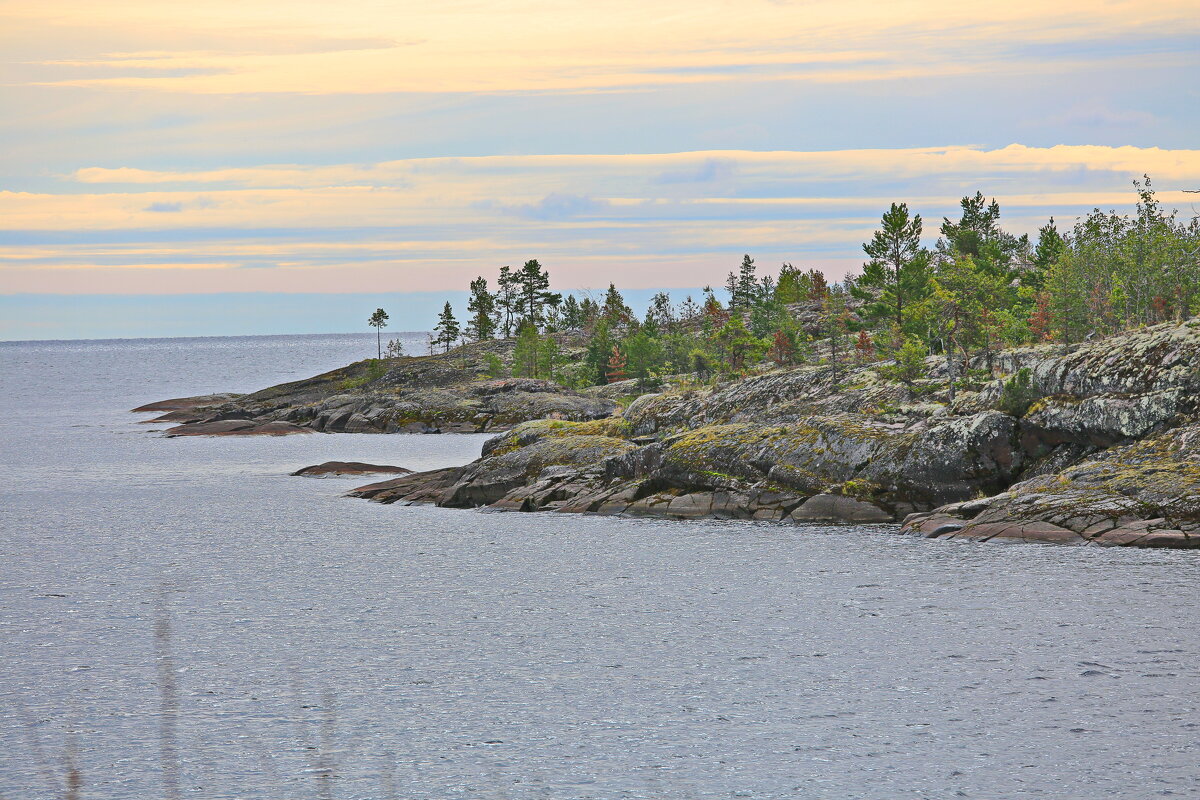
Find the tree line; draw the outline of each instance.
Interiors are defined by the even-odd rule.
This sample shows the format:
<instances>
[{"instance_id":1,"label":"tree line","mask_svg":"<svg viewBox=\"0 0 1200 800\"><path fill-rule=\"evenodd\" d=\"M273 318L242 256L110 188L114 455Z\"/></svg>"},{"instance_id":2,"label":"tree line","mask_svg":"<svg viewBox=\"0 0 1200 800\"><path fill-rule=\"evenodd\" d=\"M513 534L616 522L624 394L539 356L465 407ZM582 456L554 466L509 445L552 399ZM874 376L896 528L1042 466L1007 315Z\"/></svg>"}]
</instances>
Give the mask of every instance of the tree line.
<instances>
[{"instance_id":1,"label":"tree line","mask_svg":"<svg viewBox=\"0 0 1200 800\"><path fill-rule=\"evenodd\" d=\"M820 362L837 370L851 363L890 362L884 370L892 377L910 382L922 376L927 355L944 354L953 380L979 355L990 369L993 352L1003 347L1045 342L1074 343L1081 339L1193 315L1200 299L1200 223L1162 208L1148 179L1133 182L1138 199L1134 215L1094 210L1061 232L1053 218L1040 228L1036 241L1003 230L999 204L979 193L961 199L959 219L943 218L934 247L924 246L924 220L904 203L892 203L863 249L866 259L860 273L831 283L821 271L784 264L775 274L761 274L750 254L726 277L724 302L707 286L698 300L689 296L677 305L665 291L654 296L644 316L635 315L613 283L600 298L551 291L549 274L536 259L516 269L501 267L493 290L483 275L471 281L465 324L459 323L448 301L440 314L434 341L447 351L460 341L517 337L511 373L583 386L636 378L645 383L663 374L742 374L765 361L785 366ZM583 342L584 356L567 362L560 355L562 332L570 332Z\"/></svg>"}]
</instances>

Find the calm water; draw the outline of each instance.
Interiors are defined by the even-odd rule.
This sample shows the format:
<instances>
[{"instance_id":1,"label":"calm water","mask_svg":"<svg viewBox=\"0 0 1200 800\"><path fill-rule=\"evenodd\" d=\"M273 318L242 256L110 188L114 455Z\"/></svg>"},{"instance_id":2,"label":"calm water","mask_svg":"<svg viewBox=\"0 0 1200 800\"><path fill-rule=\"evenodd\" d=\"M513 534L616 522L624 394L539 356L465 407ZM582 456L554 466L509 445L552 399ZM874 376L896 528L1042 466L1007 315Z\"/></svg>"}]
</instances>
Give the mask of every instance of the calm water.
<instances>
[{"instance_id":1,"label":"calm water","mask_svg":"<svg viewBox=\"0 0 1200 800\"><path fill-rule=\"evenodd\" d=\"M1200 638L1194 609L1200 577L1198 554L932 542L894 535L886 528L797 528L745 523L673 523L377 506L339 496L363 479L290 479L288 471L328 459L376 460L420 468L465 462L476 455L484 437L331 435L251 439L161 439L126 409L154 399L221 390L245 390L326 370L374 351L368 335L62 343L0 343L0 463L0 797L62 797L55 785L72 750L87 798L167 797L160 751L175 717L180 796L203 798L1129 798L1196 796L1200 781ZM162 714L161 688L174 680L179 711Z\"/></svg>"}]
</instances>

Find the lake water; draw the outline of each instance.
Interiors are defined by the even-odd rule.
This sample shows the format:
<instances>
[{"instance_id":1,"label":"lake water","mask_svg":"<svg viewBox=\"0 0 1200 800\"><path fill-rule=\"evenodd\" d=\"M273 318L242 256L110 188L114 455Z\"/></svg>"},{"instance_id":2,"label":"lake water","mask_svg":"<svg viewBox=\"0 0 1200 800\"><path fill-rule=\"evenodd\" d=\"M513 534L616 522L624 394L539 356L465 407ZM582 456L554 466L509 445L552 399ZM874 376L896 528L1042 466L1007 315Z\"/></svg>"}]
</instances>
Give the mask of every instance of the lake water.
<instances>
[{"instance_id":1,"label":"lake water","mask_svg":"<svg viewBox=\"0 0 1200 800\"><path fill-rule=\"evenodd\" d=\"M426 469L475 458L484 436L341 435L165 440L126 409L152 400L223 390L245 391L323 371L374 353L371 335L0 344L0 798L59 798L66 764L77 765L84 798L1068 798L1195 797L1200 786L1200 633L1195 613L1200 553L939 542L897 535L894 528L796 527L730 522L664 522L381 506L340 496L364 479L293 479L287 472L329 459L376 461Z\"/></svg>"}]
</instances>

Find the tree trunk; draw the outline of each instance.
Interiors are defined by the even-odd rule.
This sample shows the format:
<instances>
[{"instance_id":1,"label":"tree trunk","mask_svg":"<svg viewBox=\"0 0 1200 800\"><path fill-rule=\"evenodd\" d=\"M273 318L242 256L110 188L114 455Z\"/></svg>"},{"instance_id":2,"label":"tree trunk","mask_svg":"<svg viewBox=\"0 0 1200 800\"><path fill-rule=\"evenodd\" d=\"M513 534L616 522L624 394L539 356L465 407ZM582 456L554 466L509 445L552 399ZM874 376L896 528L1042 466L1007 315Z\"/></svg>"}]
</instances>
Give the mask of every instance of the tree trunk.
<instances>
[{"instance_id":1,"label":"tree trunk","mask_svg":"<svg viewBox=\"0 0 1200 800\"><path fill-rule=\"evenodd\" d=\"M949 399L950 405L954 403L956 396L957 365L954 351L956 346L953 337L950 337L949 344L942 343L946 353L947 363L947 369L949 381Z\"/></svg>"}]
</instances>

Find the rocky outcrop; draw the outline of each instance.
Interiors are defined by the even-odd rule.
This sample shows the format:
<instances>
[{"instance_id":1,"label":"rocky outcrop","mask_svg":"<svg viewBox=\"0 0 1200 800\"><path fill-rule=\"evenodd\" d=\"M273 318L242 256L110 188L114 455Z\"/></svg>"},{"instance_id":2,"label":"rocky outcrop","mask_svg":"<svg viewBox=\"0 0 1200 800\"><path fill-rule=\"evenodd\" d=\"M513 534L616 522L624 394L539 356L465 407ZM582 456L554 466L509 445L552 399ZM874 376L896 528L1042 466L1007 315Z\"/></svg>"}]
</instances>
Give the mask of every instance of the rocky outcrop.
<instances>
[{"instance_id":1,"label":"rocky outcrop","mask_svg":"<svg viewBox=\"0 0 1200 800\"><path fill-rule=\"evenodd\" d=\"M221 393L181 398L170 399L151 403L132 409L133 413L191 410L197 408L214 406L234 400L241 395L226 393Z\"/></svg>"},{"instance_id":2,"label":"rocky outcrop","mask_svg":"<svg viewBox=\"0 0 1200 800\"><path fill-rule=\"evenodd\" d=\"M1016 417L997 378L950 398L948 383L937 375L909 386L883 379L876 365L836 372L824 366L778 371L719 386L675 390L639 397L620 418L580 424L563 421L526 423L487 443L480 459L464 467L416 475L359 488L351 494L381 502L432 503L447 506L650 516L679 519L706 517L792 522L833 521L868 523L907 520L905 530L932 537L1025 540L1114 545L1192 547L1198 535L1197 400L1200 395L1200 321L1156 327L1064 350L1047 346L1000 353L995 362L1009 370L1030 369L1036 400Z\"/></svg>"},{"instance_id":3,"label":"rocky outcrop","mask_svg":"<svg viewBox=\"0 0 1200 800\"><path fill-rule=\"evenodd\" d=\"M438 356L362 361L312 378L276 386L246 395L180 399L144 406L137 410L168 410L168 414L151 421L180 423L166 435L242 435L261 432L252 426L232 425L234 421L272 427L270 432L421 433L482 432L506 430L521 422L538 419L590 420L608 417L619 408L611 399L576 392L546 380L488 377L486 358L511 350L512 342L481 342Z\"/></svg>"},{"instance_id":4,"label":"rocky outcrop","mask_svg":"<svg viewBox=\"0 0 1200 800\"><path fill-rule=\"evenodd\" d=\"M329 461L318 465L314 465L302 468L289 474L295 476L318 477L352 475L387 474L411 474L413 470L401 467L388 465L380 465L358 462Z\"/></svg>"},{"instance_id":5,"label":"rocky outcrop","mask_svg":"<svg viewBox=\"0 0 1200 800\"><path fill-rule=\"evenodd\" d=\"M931 512L911 515L905 522L903 530L932 538L994 540L998 541L1035 540L1080 545L1200 548L1200 423L1193 423L1135 443L1114 448L1055 473L1020 482L995 496L943 506Z\"/></svg>"},{"instance_id":6,"label":"rocky outcrop","mask_svg":"<svg viewBox=\"0 0 1200 800\"><path fill-rule=\"evenodd\" d=\"M193 424L186 424L167 429L162 435L169 438L188 436L240 436L263 435L278 436L296 434L312 433L314 431L285 422L229 419L228 420L201 421Z\"/></svg>"},{"instance_id":7,"label":"rocky outcrop","mask_svg":"<svg viewBox=\"0 0 1200 800\"><path fill-rule=\"evenodd\" d=\"M236 400L241 395L224 393L165 400L133 408L131 413L166 412L152 419L141 421L145 424L168 423L180 424L201 421L207 418L207 410Z\"/></svg>"}]
</instances>

